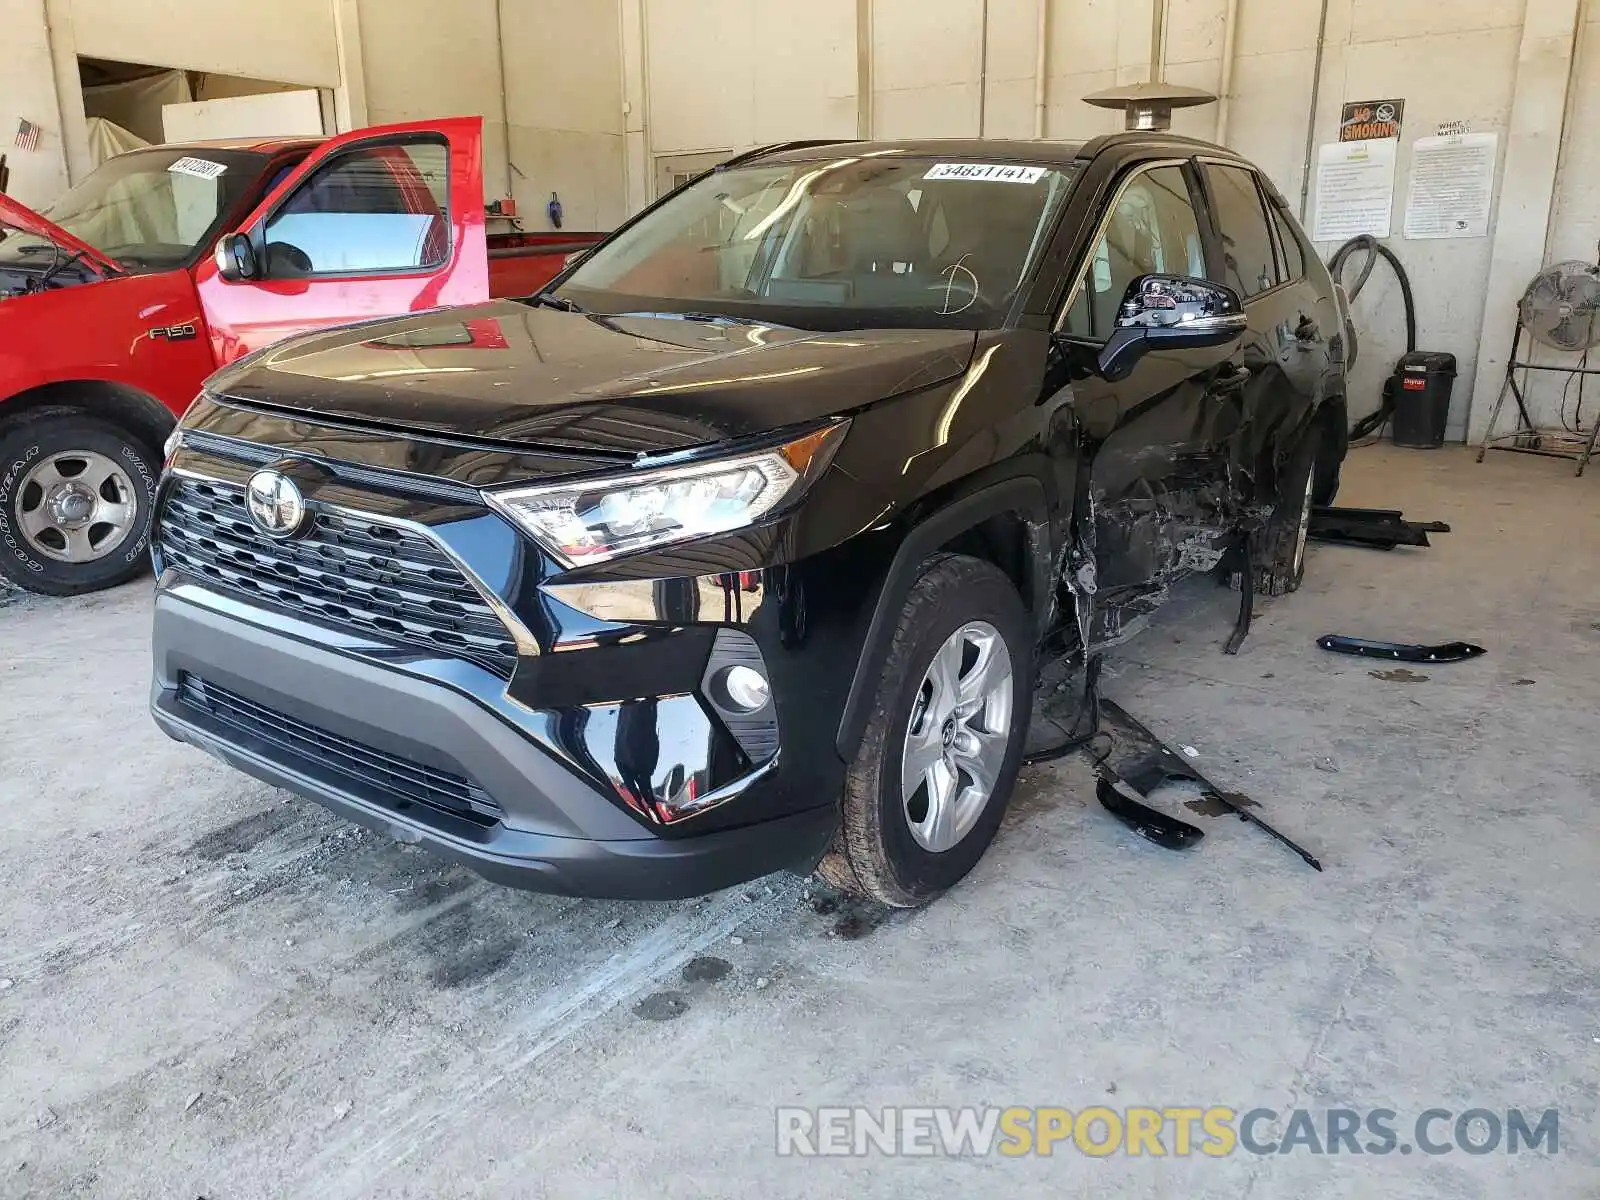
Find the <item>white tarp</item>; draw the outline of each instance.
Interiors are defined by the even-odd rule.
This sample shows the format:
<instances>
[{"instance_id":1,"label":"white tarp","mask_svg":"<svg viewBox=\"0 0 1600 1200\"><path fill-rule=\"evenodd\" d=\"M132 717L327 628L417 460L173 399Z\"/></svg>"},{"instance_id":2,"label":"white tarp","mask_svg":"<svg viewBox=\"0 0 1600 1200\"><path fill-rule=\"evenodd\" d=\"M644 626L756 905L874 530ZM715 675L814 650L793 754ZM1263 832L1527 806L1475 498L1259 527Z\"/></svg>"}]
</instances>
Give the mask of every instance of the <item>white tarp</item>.
<instances>
[{"instance_id":1,"label":"white tarp","mask_svg":"<svg viewBox=\"0 0 1600 1200\"><path fill-rule=\"evenodd\" d=\"M85 112L87 116L104 118L152 144L165 140L163 129L163 109L166 105L190 102L193 98L187 76L183 71L171 70L146 77L118 83L83 88Z\"/></svg>"},{"instance_id":2,"label":"white tarp","mask_svg":"<svg viewBox=\"0 0 1600 1200\"><path fill-rule=\"evenodd\" d=\"M91 163L96 167L111 157L152 144L109 120L101 117L89 117L86 123Z\"/></svg>"}]
</instances>

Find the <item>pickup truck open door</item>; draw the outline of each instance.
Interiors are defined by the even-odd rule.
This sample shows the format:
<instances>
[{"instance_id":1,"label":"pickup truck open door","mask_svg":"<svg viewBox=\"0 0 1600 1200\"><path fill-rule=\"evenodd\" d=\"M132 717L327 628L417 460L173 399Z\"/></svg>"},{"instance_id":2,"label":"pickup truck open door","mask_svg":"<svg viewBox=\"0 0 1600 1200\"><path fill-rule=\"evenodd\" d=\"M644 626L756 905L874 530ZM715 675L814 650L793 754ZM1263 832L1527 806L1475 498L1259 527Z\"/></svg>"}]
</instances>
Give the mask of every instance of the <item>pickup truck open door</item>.
<instances>
[{"instance_id":1,"label":"pickup truck open door","mask_svg":"<svg viewBox=\"0 0 1600 1200\"><path fill-rule=\"evenodd\" d=\"M481 117L465 117L369 128L332 138L287 173L234 232L219 239L214 257L196 268L196 287L218 365L289 336L327 326L482 300L489 294L482 187Z\"/></svg>"}]
</instances>

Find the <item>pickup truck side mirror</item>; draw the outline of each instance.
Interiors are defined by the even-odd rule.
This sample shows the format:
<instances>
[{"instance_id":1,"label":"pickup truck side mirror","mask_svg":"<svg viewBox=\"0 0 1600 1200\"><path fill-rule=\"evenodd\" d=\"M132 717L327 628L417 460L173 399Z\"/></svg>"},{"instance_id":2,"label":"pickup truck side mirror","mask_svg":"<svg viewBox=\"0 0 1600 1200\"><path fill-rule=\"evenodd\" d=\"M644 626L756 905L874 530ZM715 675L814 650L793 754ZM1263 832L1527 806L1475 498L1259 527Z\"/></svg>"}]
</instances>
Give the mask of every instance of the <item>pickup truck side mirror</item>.
<instances>
[{"instance_id":1,"label":"pickup truck side mirror","mask_svg":"<svg viewBox=\"0 0 1600 1200\"><path fill-rule=\"evenodd\" d=\"M1126 378L1140 359L1152 351L1194 349L1231 345L1244 335L1249 325L1239 294L1225 285L1186 276L1152 274L1136 278L1128 287L1118 313L1115 329L1100 350L1096 363L1097 373L1112 383Z\"/></svg>"},{"instance_id":2,"label":"pickup truck side mirror","mask_svg":"<svg viewBox=\"0 0 1600 1200\"><path fill-rule=\"evenodd\" d=\"M225 280L232 282L255 279L260 274L253 246L248 236L240 232L223 236L217 244L214 259L219 275Z\"/></svg>"}]
</instances>

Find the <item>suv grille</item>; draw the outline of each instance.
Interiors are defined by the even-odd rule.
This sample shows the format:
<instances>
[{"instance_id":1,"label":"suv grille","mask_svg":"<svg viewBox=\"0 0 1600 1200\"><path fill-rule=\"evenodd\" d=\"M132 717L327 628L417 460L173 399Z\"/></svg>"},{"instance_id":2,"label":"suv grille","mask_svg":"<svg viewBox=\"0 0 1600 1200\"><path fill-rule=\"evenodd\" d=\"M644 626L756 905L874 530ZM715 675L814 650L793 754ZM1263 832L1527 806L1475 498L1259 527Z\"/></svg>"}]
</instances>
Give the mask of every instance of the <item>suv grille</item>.
<instances>
[{"instance_id":1,"label":"suv grille","mask_svg":"<svg viewBox=\"0 0 1600 1200\"><path fill-rule=\"evenodd\" d=\"M178 699L233 730L314 764L319 770L335 773L370 790L376 790L397 807L418 803L485 826L495 824L503 814L499 805L480 788L465 777L378 750L292 718L185 672L178 677Z\"/></svg>"},{"instance_id":2,"label":"suv grille","mask_svg":"<svg viewBox=\"0 0 1600 1200\"><path fill-rule=\"evenodd\" d=\"M428 539L413 531L310 507L314 517L306 535L285 542L265 535L247 515L243 488L227 483L174 479L162 510L157 537L163 561L203 578L222 590L260 600L329 625L374 634L393 642L471 661L509 680L516 662L516 650L503 623L449 557Z\"/></svg>"}]
</instances>

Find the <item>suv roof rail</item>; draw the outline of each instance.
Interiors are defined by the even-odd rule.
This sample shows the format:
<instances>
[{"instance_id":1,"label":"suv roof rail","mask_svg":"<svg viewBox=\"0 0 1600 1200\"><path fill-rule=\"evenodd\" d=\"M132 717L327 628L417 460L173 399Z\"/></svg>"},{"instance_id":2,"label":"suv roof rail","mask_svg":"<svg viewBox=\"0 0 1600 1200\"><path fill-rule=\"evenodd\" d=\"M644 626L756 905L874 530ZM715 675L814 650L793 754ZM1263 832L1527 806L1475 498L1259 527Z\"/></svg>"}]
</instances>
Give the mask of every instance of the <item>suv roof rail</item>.
<instances>
[{"instance_id":1,"label":"suv roof rail","mask_svg":"<svg viewBox=\"0 0 1600 1200\"><path fill-rule=\"evenodd\" d=\"M764 145L741 153L719 163L713 169L718 170L742 164L768 154L791 150L806 149L823 146L852 144L860 139L809 139L795 140Z\"/></svg>"},{"instance_id":2,"label":"suv roof rail","mask_svg":"<svg viewBox=\"0 0 1600 1200\"><path fill-rule=\"evenodd\" d=\"M1218 152L1238 158L1236 152L1218 144L1195 138L1163 132L1124 131L1110 134L1100 135L1085 142L1078 152L1079 159L1092 159L1105 150L1119 145L1134 144L1176 145L1197 149Z\"/></svg>"}]
</instances>

